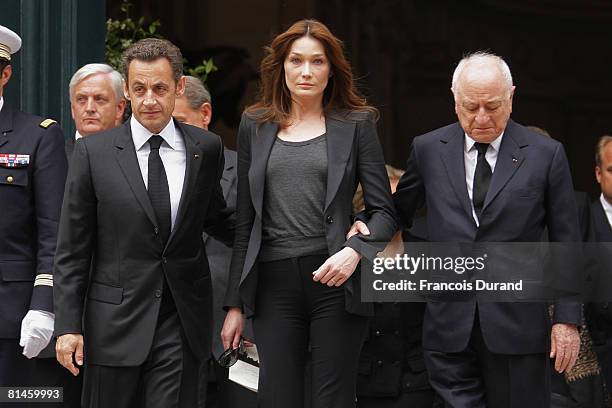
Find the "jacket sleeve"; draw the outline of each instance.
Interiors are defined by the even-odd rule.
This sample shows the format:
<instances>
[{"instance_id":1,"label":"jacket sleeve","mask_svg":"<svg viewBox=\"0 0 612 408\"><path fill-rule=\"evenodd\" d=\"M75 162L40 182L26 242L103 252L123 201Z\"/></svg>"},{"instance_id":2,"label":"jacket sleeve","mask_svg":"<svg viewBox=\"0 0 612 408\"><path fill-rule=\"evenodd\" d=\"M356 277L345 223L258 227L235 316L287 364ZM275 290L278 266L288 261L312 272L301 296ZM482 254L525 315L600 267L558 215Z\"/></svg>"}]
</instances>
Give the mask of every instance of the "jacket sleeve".
<instances>
[{"instance_id":1,"label":"jacket sleeve","mask_svg":"<svg viewBox=\"0 0 612 408\"><path fill-rule=\"evenodd\" d=\"M82 333L82 320L85 296L88 283L97 228L97 200L92 182L89 156L85 141L80 139L75 146L69 169L62 208L55 265L54 305L56 317L55 324L55 336L69 333Z\"/></svg>"},{"instance_id":2,"label":"jacket sleeve","mask_svg":"<svg viewBox=\"0 0 612 408\"><path fill-rule=\"evenodd\" d=\"M36 222L37 240L37 260L36 277L30 303L30 310L41 310L53 312L53 264L56 248L58 228L67 170L67 162L64 150L64 139L62 129L56 124L42 130L43 134L34 156L33 183Z\"/></svg>"},{"instance_id":3,"label":"jacket sleeve","mask_svg":"<svg viewBox=\"0 0 612 408\"><path fill-rule=\"evenodd\" d=\"M220 181L225 167L224 162L224 155L222 143L220 142L215 180L215 185L213 189L213 194L210 201L203 227L205 232L227 246L231 248L234 239L235 221L235 212L233 208L227 206Z\"/></svg>"},{"instance_id":4,"label":"jacket sleeve","mask_svg":"<svg viewBox=\"0 0 612 408\"><path fill-rule=\"evenodd\" d=\"M237 190L235 234L232 259L230 266L230 273L227 290L225 295L224 304L224 308L237 307L242 308L242 302L239 293L239 286L245 262L248 245L255 216L255 212L252 202L249 183L248 174L251 162L251 138L252 128L256 124L243 113L238 132L237 161Z\"/></svg>"},{"instance_id":5,"label":"jacket sleeve","mask_svg":"<svg viewBox=\"0 0 612 408\"><path fill-rule=\"evenodd\" d=\"M397 189L393 196L395 206L398 216L398 220L402 229L411 227L412 225L415 212L425 204L425 191L424 182L421 176L419 167L417 146L418 138L412 142L406 169L398 184Z\"/></svg>"},{"instance_id":6,"label":"jacket sleeve","mask_svg":"<svg viewBox=\"0 0 612 408\"><path fill-rule=\"evenodd\" d=\"M377 135L376 126L373 120L369 117L364 120L357 122L357 172L358 180L362 185L364 196L365 211L364 215L368 220L367 224L371 234L367 236L359 234L355 235L348 240L345 245L352 248L368 259L374 259L377 253L383 250L397 229L394 206L391 196L389 179L386 172L383 152Z\"/></svg>"},{"instance_id":7,"label":"jacket sleeve","mask_svg":"<svg viewBox=\"0 0 612 408\"><path fill-rule=\"evenodd\" d=\"M548 176L548 188L546 192L546 218L550 242L567 242L574 248L581 240L577 206L572 184L572 178L563 146L559 143L554 153ZM582 321L582 306L579 302L567 301L556 301L553 319L553 323L567 323L580 325ZM570 271L574 276L559 278L575 280L579 271Z\"/></svg>"}]
</instances>

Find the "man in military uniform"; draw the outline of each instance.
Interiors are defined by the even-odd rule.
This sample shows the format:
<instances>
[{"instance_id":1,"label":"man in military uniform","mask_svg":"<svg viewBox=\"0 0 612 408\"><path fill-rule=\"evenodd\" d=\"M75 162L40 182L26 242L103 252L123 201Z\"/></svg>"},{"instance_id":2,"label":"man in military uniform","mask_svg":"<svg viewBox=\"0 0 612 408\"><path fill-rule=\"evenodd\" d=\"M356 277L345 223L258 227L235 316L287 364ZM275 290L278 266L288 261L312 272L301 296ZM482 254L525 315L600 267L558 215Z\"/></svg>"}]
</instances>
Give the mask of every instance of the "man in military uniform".
<instances>
[{"instance_id":1,"label":"man in military uniform","mask_svg":"<svg viewBox=\"0 0 612 408\"><path fill-rule=\"evenodd\" d=\"M55 121L30 115L11 108L2 97L4 88L12 75L11 56L21 48L20 36L0 25L0 244L0 386L60 386L61 366L52 358L36 358L52 339L54 325L52 294L53 278L52 274L57 232L67 167L63 133Z\"/></svg>"}]
</instances>

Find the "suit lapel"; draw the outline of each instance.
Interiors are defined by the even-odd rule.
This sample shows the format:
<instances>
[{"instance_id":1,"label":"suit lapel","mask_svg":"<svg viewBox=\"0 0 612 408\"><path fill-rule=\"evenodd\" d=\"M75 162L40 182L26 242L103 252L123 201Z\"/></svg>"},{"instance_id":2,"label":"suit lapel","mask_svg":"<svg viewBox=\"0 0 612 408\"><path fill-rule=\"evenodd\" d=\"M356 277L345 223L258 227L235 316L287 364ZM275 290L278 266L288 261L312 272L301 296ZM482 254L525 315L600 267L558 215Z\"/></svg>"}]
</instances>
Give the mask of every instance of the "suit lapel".
<instances>
[{"instance_id":1,"label":"suit lapel","mask_svg":"<svg viewBox=\"0 0 612 408\"><path fill-rule=\"evenodd\" d=\"M255 134L251 139L251 164L248 175L251 197L254 208L259 217L262 218L262 212L265 178L268 160L278 131L278 125L274 123L264 123L260 125L256 124L253 125L256 127Z\"/></svg>"},{"instance_id":2,"label":"suit lapel","mask_svg":"<svg viewBox=\"0 0 612 408\"><path fill-rule=\"evenodd\" d=\"M464 147L464 132L458 123L448 133L441 138L444 147L441 153L441 159L446 170L449 181L456 195L469 218L475 224L472 212L472 207L467 190L465 170Z\"/></svg>"},{"instance_id":3,"label":"suit lapel","mask_svg":"<svg viewBox=\"0 0 612 408\"><path fill-rule=\"evenodd\" d=\"M13 126L12 109L6 105L6 101L0 113L0 147L8 142L8 136L7 134L13 130Z\"/></svg>"},{"instance_id":4,"label":"suit lapel","mask_svg":"<svg viewBox=\"0 0 612 408\"><path fill-rule=\"evenodd\" d=\"M138 162L134 144L131 136L130 121L128 120L118 131L115 137L115 151L116 159L128 183L136 198L153 225L157 225L157 223L152 206L149 199Z\"/></svg>"},{"instance_id":5,"label":"suit lapel","mask_svg":"<svg viewBox=\"0 0 612 408\"><path fill-rule=\"evenodd\" d=\"M193 194L201 165L205 159L199 146L199 142L190 134L187 128L181 123L173 119L176 127L181 131L184 140L186 155L185 179L183 185L179 206L175 223L168 240L168 244L170 243L180 227L183 220L189 204L191 195Z\"/></svg>"},{"instance_id":6,"label":"suit lapel","mask_svg":"<svg viewBox=\"0 0 612 408\"><path fill-rule=\"evenodd\" d=\"M528 145L527 141L523 140L516 132L515 124L510 120L507 125L503 136L494 171L492 176L491 183L486 196L482 211L484 212L488 206L495 198L522 164L525 158L521 155L520 149Z\"/></svg>"},{"instance_id":7,"label":"suit lapel","mask_svg":"<svg viewBox=\"0 0 612 408\"><path fill-rule=\"evenodd\" d=\"M342 121L332 115L326 117L327 150L328 168L327 179L327 186L324 211L326 211L333 200L344 176L347 164L352 148L355 132L355 121Z\"/></svg>"}]
</instances>

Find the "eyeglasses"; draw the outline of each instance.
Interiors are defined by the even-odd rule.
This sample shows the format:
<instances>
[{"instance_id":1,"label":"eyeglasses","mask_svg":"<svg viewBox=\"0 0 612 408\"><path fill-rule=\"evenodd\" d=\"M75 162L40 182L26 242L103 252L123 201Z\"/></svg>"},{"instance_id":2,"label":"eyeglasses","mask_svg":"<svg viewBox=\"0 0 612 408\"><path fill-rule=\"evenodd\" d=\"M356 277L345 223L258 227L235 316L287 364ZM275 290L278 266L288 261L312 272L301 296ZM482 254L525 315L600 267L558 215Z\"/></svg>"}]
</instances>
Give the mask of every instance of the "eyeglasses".
<instances>
[{"instance_id":1,"label":"eyeglasses","mask_svg":"<svg viewBox=\"0 0 612 408\"><path fill-rule=\"evenodd\" d=\"M228 368L234 365L241 355L245 355L245 348L244 344L243 339L241 339L238 347L233 349L231 347L224 351L217 361L219 365L224 368Z\"/></svg>"}]
</instances>

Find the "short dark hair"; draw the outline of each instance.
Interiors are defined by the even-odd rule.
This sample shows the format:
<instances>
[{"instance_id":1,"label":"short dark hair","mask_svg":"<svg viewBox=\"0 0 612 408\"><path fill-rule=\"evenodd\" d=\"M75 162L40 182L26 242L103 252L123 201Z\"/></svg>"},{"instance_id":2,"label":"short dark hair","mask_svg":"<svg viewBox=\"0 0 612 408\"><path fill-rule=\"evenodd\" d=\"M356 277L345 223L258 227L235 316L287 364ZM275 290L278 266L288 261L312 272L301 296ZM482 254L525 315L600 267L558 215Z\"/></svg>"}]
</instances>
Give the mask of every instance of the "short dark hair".
<instances>
[{"instance_id":1,"label":"short dark hair","mask_svg":"<svg viewBox=\"0 0 612 408\"><path fill-rule=\"evenodd\" d=\"M4 60L5 59L0 59L0 73L2 73L5 67L9 65L10 65L10 61Z\"/></svg>"},{"instance_id":2,"label":"short dark hair","mask_svg":"<svg viewBox=\"0 0 612 408\"><path fill-rule=\"evenodd\" d=\"M159 58L166 58L171 65L175 82L179 81L183 73L183 57L178 47L166 40L154 38L147 38L134 43L125 50L122 55L122 69L126 82L128 79L128 73L130 62L136 59L143 61L153 61Z\"/></svg>"},{"instance_id":3,"label":"short dark hair","mask_svg":"<svg viewBox=\"0 0 612 408\"><path fill-rule=\"evenodd\" d=\"M608 144L612 142L612 136L606 135L604 135L599 138L596 148L596 152L595 157L596 166L601 166L601 157L604 149Z\"/></svg>"}]
</instances>

